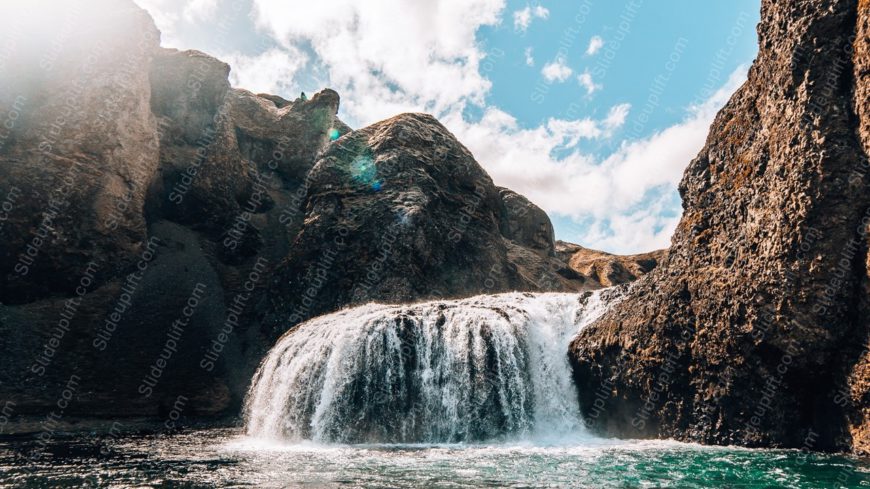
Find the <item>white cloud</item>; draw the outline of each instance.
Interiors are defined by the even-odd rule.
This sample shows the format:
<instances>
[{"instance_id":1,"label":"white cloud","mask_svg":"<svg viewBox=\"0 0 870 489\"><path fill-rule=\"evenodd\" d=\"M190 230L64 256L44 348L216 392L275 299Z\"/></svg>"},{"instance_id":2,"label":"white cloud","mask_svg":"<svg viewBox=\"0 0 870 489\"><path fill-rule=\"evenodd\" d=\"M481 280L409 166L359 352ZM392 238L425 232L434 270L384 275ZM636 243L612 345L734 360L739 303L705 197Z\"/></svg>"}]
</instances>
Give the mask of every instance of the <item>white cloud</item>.
<instances>
[{"instance_id":1,"label":"white cloud","mask_svg":"<svg viewBox=\"0 0 870 489\"><path fill-rule=\"evenodd\" d=\"M615 129L621 127L624 123L628 115L631 105L625 102L624 104L618 105L611 108L607 117L603 122L605 127L609 129Z\"/></svg>"},{"instance_id":2,"label":"white cloud","mask_svg":"<svg viewBox=\"0 0 870 489\"><path fill-rule=\"evenodd\" d=\"M218 5L218 0L189 0L184 8L183 14L185 19L189 22L207 21L213 19L217 11Z\"/></svg>"},{"instance_id":3,"label":"white cloud","mask_svg":"<svg viewBox=\"0 0 870 489\"><path fill-rule=\"evenodd\" d=\"M533 55L533 48L531 47L527 47L524 52L525 58L525 62L527 66L534 66L535 62Z\"/></svg>"},{"instance_id":4,"label":"white cloud","mask_svg":"<svg viewBox=\"0 0 870 489\"><path fill-rule=\"evenodd\" d=\"M573 72L571 68L567 66L565 59L560 57L554 61L546 64L542 69L541 74L547 81L552 82L556 81L559 82L563 82L569 78Z\"/></svg>"},{"instance_id":5,"label":"white cloud","mask_svg":"<svg viewBox=\"0 0 870 489\"><path fill-rule=\"evenodd\" d=\"M636 196L642 195L652 187L666 185L675 188L689 162L703 146L711 123L717 112L745 79L747 68L742 67L733 73L726 84L709 99L699 106L690 108L690 114L683 122L667 128L648 138L629 142L624 142L620 149L603 162L602 166L609 169L615 182L614 193L618 202L624 202L626 207L638 202Z\"/></svg>"},{"instance_id":6,"label":"white cloud","mask_svg":"<svg viewBox=\"0 0 870 489\"><path fill-rule=\"evenodd\" d=\"M669 247L671 237L680 219L679 213L667 215L670 210L670 196L666 195L658 198L649 200L641 209L627 214L613 216L609 218L596 221L584 234L583 240L586 245L592 248L620 254L630 254L643 252Z\"/></svg>"},{"instance_id":7,"label":"white cloud","mask_svg":"<svg viewBox=\"0 0 870 489\"><path fill-rule=\"evenodd\" d=\"M514 19L514 26L516 30L525 31L531 23L532 18L531 14L531 10L528 6L527 8L517 11L515 11L513 15Z\"/></svg>"},{"instance_id":8,"label":"white cloud","mask_svg":"<svg viewBox=\"0 0 870 489\"><path fill-rule=\"evenodd\" d=\"M210 21L215 18L219 8L219 0L134 0L134 3L147 10L154 20L156 25L161 32L161 45L165 47L174 47L182 49L188 48L180 39L180 30L183 22L192 23Z\"/></svg>"},{"instance_id":9,"label":"white cloud","mask_svg":"<svg viewBox=\"0 0 870 489\"><path fill-rule=\"evenodd\" d=\"M568 121L551 120L538 128L523 129L513 117L495 108L487 109L480 123L469 123L456 116L446 119L447 124L467 146L499 185L508 187L526 196L553 216L564 216L578 221L592 217L593 226L577 237L582 244L615 252L638 252L665 247L679 219L679 204L673 205L677 185L687 165L703 146L711 123L716 113L745 78L747 69L743 67L734 72L721 89L702 105L690 108L688 116L681 122L641 140L623 142L617 151L602 160L585 153L575 146L580 139L601 139L626 122L629 108L626 104L613 107L602 121Z\"/></svg>"},{"instance_id":10,"label":"white cloud","mask_svg":"<svg viewBox=\"0 0 870 489\"><path fill-rule=\"evenodd\" d=\"M342 95L342 112L352 125L363 125L406 111L423 111L438 114L463 109L468 102L482 105L491 83L479 73L479 64L484 55L476 43L475 35L480 26L497 23L504 6L504 0L435 0L416 2L401 0L373 0L362 3L355 0L339 0L309 3L301 16L298 6L285 0L253 0L256 22L286 47L307 44L313 50L330 85Z\"/></svg>"},{"instance_id":11,"label":"white cloud","mask_svg":"<svg viewBox=\"0 0 870 489\"><path fill-rule=\"evenodd\" d=\"M587 95L591 95L596 91L602 88L602 86L594 83L591 75L587 69L583 74L578 75L578 81L582 87L587 91Z\"/></svg>"},{"instance_id":12,"label":"white cloud","mask_svg":"<svg viewBox=\"0 0 870 489\"><path fill-rule=\"evenodd\" d=\"M596 54L604 45L604 41L601 37L596 35L591 38L587 49L586 54L591 56Z\"/></svg>"},{"instance_id":13,"label":"white cloud","mask_svg":"<svg viewBox=\"0 0 870 489\"><path fill-rule=\"evenodd\" d=\"M593 157L585 154L576 147L582 139L599 139L609 136L619 118L629 109L625 104L612 108L605 119L599 121L587 118L576 120L549 119L545 124L534 128L522 128L514 117L497 108L488 107L479 123L469 123L457 116L448 117L446 123L472 151L498 184L506 186L524 194L547 211L577 217L595 210L605 211L608 207L606 190ZM589 191L589 195L579 195L585 191Z\"/></svg>"},{"instance_id":14,"label":"white cloud","mask_svg":"<svg viewBox=\"0 0 870 489\"><path fill-rule=\"evenodd\" d=\"M604 133L593 120L589 119L575 120L549 119L544 127L542 126L554 141L558 142L558 148L571 149L577 146L581 139L595 139L600 137Z\"/></svg>"},{"instance_id":15,"label":"white cloud","mask_svg":"<svg viewBox=\"0 0 870 489\"><path fill-rule=\"evenodd\" d=\"M527 30L534 18L546 19L549 15L549 10L540 5L535 7L526 6L525 8L514 12L513 15L515 29L523 32Z\"/></svg>"},{"instance_id":16,"label":"white cloud","mask_svg":"<svg viewBox=\"0 0 870 489\"><path fill-rule=\"evenodd\" d=\"M230 80L233 86L246 89L255 93L296 93L298 87L294 84L294 76L307 65L308 59L307 55L296 48L291 47L287 48L275 48L255 56L247 56L235 53L220 55L219 58L231 65Z\"/></svg>"},{"instance_id":17,"label":"white cloud","mask_svg":"<svg viewBox=\"0 0 870 489\"><path fill-rule=\"evenodd\" d=\"M177 26L181 18L181 12L180 5L172 0L134 0L140 7L148 11L161 33L161 45L165 47L177 47L182 48L184 44L179 41L177 34Z\"/></svg>"}]
</instances>

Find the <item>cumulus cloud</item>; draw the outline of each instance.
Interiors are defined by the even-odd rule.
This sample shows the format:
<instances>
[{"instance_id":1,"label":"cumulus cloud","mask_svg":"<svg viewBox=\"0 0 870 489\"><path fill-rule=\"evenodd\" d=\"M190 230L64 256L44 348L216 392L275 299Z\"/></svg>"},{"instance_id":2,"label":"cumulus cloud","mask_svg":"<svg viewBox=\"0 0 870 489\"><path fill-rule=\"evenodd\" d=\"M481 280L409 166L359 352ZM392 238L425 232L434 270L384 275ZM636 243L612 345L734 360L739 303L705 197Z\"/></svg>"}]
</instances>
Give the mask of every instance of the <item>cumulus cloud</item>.
<instances>
[{"instance_id":1,"label":"cumulus cloud","mask_svg":"<svg viewBox=\"0 0 870 489\"><path fill-rule=\"evenodd\" d=\"M594 221L589 228L582 231L583 243L590 247L620 254L631 254L666 248L670 245L670 239L680 219L680 212L674 213L673 200L667 193L661 197L650 199L638 210L628 213Z\"/></svg>"},{"instance_id":2,"label":"cumulus cloud","mask_svg":"<svg viewBox=\"0 0 870 489\"><path fill-rule=\"evenodd\" d=\"M591 75L587 69L583 74L578 75L578 81L582 87L587 91L587 95L592 95L596 91L602 88L602 86L594 83Z\"/></svg>"},{"instance_id":3,"label":"cumulus cloud","mask_svg":"<svg viewBox=\"0 0 870 489\"><path fill-rule=\"evenodd\" d=\"M567 66L565 59L560 57L544 66L541 71L542 76L549 82L563 82L569 78L573 72L571 68Z\"/></svg>"},{"instance_id":4,"label":"cumulus cloud","mask_svg":"<svg viewBox=\"0 0 870 489\"><path fill-rule=\"evenodd\" d=\"M218 57L231 65L230 81L233 86L243 88L256 93L294 93L298 91L294 81L295 75L307 65L308 57L301 50L292 47L287 48L274 48L255 56L248 56L235 53L221 55Z\"/></svg>"},{"instance_id":5,"label":"cumulus cloud","mask_svg":"<svg viewBox=\"0 0 870 489\"><path fill-rule=\"evenodd\" d=\"M587 49L586 54L590 56L595 55L604 45L604 41L601 37L596 35L591 38Z\"/></svg>"},{"instance_id":6,"label":"cumulus cloud","mask_svg":"<svg viewBox=\"0 0 870 489\"><path fill-rule=\"evenodd\" d=\"M537 128L522 128L513 117L495 108L489 108L478 123L467 123L459 117L448 118L448 124L490 173L495 181L525 195L553 216L593 223L573 237L585 245L622 253L645 251L666 246L681 213L676 187L687 165L702 147L715 114L745 79L747 68L742 67L733 73L726 84L703 104L691 108L683 121L641 140L623 142L614 153L602 159L590 155L576 145L583 139L598 139L608 137L627 120L630 107L624 104L613 107L602 121L561 121L552 119Z\"/></svg>"},{"instance_id":7,"label":"cumulus cloud","mask_svg":"<svg viewBox=\"0 0 870 489\"><path fill-rule=\"evenodd\" d=\"M531 47L527 47L524 52L525 60L525 62L527 66L534 66L535 62L533 55L533 48Z\"/></svg>"},{"instance_id":8,"label":"cumulus cloud","mask_svg":"<svg viewBox=\"0 0 870 489\"><path fill-rule=\"evenodd\" d=\"M534 7L527 6L523 9L514 12L513 15L515 29L523 32L527 30L534 18L546 19L549 15L549 10L539 5Z\"/></svg>"},{"instance_id":9,"label":"cumulus cloud","mask_svg":"<svg viewBox=\"0 0 870 489\"><path fill-rule=\"evenodd\" d=\"M625 120L629 106L622 104L612 108L604 119L596 120L589 118L574 120L550 119L536 128L523 128L514 117L497 108L489 107L479 122L470 123L457 116L447 120L449 127L455 131L491 174L496 182L519 191L547 210L574 217L580 217L593 211L605 212L608 207L605 183L597 169L598 161L578 148L579 141L606 138ZM593 195L579 195L590 190Z\"/></svg>"},{"instance_id":10,"label":"cumulus cloud","mask_svg":"<svg viewBox=\"0 0 870 489\"><path fill-rule=\"evenodd\" d=\"M213 19L217 11L218 5L218 0L189 0L185 6L183 12L184 18L189 22L207 21Z\"/></svg>"},{"instance_id":11,"label":"cumulus cloud","mask_svg":"<svg viewBox=\"0 0 870 489\"><path fill-rule=\"evenodd\" d=\"M409 110L425 111L437 114L462 109L466 103L482 104L491 84L479 71L479 64L484 55L476 43L475 34L481 26L497 23L504 6L504 0L436 0L410 3L405 0L373 0L362 3L355 0L338 0L308 4L302 17L297 6L285 0L253 0L255 21L285 47L305 45L312 49L323 67L329 84L342 94L342 110L353 124L367 124Z\"/></svg>"}]
</instances>

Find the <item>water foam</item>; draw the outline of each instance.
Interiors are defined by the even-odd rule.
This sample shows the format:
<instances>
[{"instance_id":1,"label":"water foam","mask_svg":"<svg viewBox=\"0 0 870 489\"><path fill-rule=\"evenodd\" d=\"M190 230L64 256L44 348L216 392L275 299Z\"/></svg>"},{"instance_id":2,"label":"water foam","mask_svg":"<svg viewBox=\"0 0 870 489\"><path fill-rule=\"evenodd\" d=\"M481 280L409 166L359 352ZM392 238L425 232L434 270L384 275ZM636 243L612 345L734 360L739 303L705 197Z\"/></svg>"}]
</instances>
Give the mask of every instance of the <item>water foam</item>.
<instances>
[{"instance_id":1,"label":"water foam","mask_svg":"<svg viewBox=\"0 0 870 489\"><path fill-rule=\"evenodd\" d=\"M245 406L246 430L249 436L274 440L355 443L446 443L586 436L567 359L567 346L573 336L623 296L618 290L610 289L586 294L541 294L513 293L399 306L371 304L312 319L283 336L268 354L255 375Z\"/></svg>"}]
</instances>

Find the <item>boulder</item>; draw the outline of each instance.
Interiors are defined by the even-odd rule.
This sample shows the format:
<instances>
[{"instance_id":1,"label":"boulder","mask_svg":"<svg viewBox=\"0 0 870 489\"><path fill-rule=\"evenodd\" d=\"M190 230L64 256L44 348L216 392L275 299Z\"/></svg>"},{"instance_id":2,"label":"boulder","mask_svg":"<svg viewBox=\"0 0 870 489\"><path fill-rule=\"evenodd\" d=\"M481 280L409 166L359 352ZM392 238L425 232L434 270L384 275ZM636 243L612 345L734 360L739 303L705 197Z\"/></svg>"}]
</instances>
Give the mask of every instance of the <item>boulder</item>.
<instances>
[{"instance_id":1,"label":"boulder","mask_svg":"<svg viewBox=\"0 0 870 489\"><path fill-rule=\"evenodd\" d=\"M424 114L403 114L347 134L329 145L307 177L304 224L294 239L292 249L276 273L271 294L277 321L295 322L348 305L376 301L400 303L439 297L458 297L515 290L580 290L584 284L565 279L549 269L565 268L553 254L553 230L545 213L522 197L506 189L499 189L463 145L432 116ZM536 267L523 265L533 261Z\"/></svg>"}]
</instances>

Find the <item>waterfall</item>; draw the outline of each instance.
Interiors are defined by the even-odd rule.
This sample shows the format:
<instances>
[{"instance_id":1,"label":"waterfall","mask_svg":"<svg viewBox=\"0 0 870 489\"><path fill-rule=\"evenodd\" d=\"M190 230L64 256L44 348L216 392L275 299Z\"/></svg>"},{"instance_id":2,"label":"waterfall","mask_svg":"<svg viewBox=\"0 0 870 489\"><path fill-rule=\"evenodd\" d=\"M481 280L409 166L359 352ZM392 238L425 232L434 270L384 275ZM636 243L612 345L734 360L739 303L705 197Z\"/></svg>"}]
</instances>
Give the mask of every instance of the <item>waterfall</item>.
<instances>
[{"instance_id":1,"label":"waterfall","mask_svg":"<svg viewBox=\"0 0 870 489\"><path fill-rule=\"evenodd\" d=\"M348 443L414 443L465 442L583 432L577 396L567 359L567 346L574 335L624 295L617 288L580 295L513 293L407 305L366 305L311 319L284 335L270 351L256 373L245 403L246 432L251 436L293 441L307 440Z\"/></svg>"}]
</instances>

